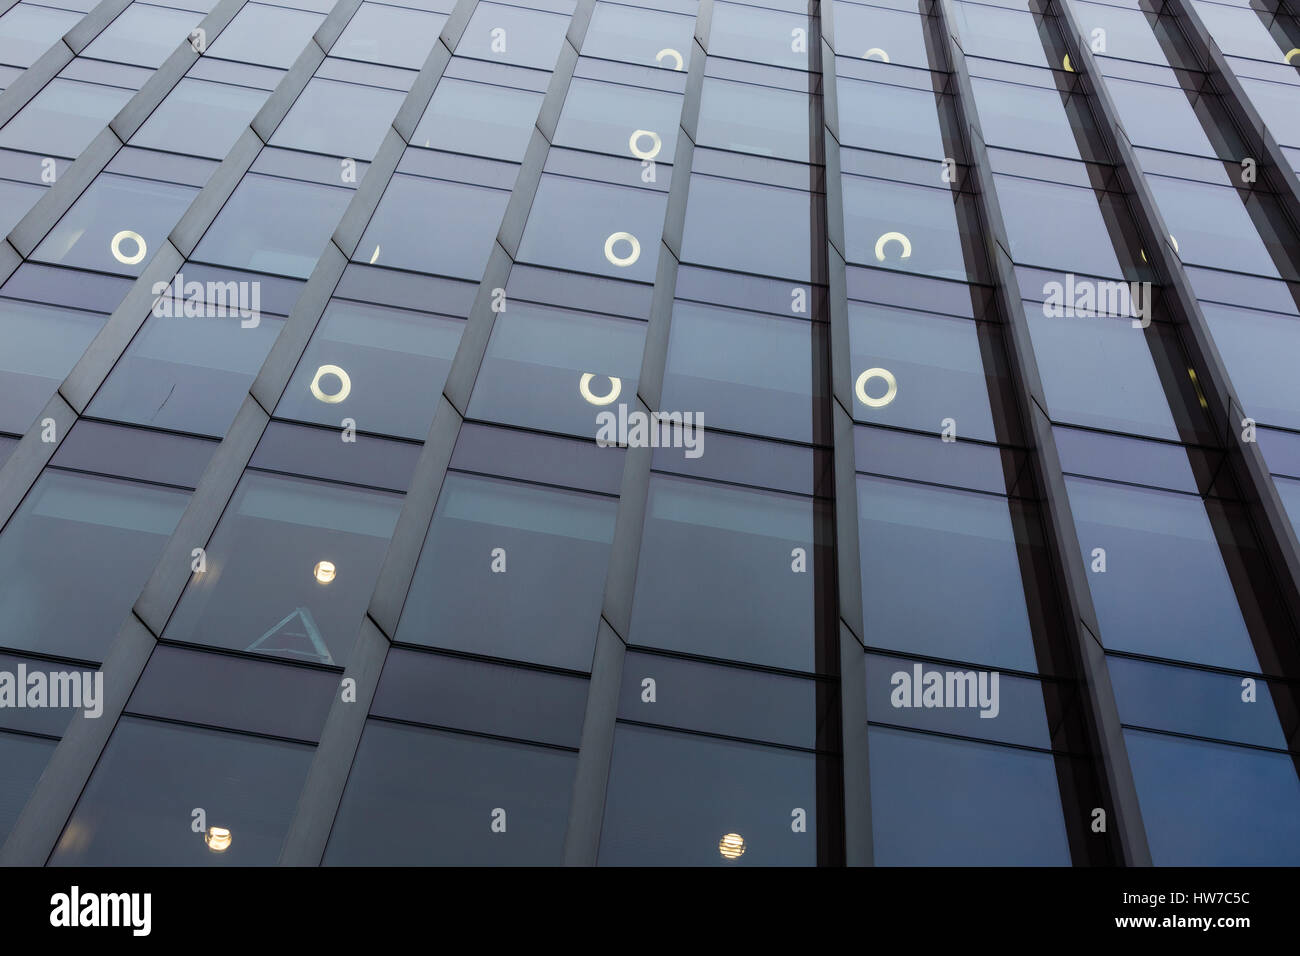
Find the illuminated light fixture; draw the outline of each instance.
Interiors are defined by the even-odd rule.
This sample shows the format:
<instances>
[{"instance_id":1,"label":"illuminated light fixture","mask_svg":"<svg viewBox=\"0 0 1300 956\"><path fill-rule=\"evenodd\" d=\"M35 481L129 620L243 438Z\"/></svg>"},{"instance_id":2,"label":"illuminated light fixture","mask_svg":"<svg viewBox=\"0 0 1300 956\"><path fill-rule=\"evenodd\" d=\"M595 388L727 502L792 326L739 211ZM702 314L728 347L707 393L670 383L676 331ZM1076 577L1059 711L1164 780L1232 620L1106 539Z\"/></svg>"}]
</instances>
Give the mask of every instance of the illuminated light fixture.
<instances>
[{"instance_id":1,"label":"illuminated light fixture","mask_svg":"<svg viewBox=\"0 0 1300 956\"><path fill-rule=\"evenodd\" d=\"M1176 239L1171 233L1169 238L1176 252L1180 254L1180 249ZM1141 252L1141 257L1144 262L1148 262L1144 248Z\"/></svg>"},{"instance_id":2,"label":"illuminated light fixture","mask_svg":"<svg viewBox=\"0 0 1300 956\"><path fill-rule=\"evenodd\" d=\"M871 48L862 55L862 58L870 59L874 55L878 55L879 60L887 63L891 63L889 56L883 49L877 48Z\"/></svg>"},{"instance_id":3,"label":"illuminated light fixture","mask_svg":"<svg viewBox=\"0 0 1300 956\"><path fill-rule=\"evenodd\" d=\"M675 65L673 68L678 71L682 70L684 65L684 61L680 52L670 48L665 48L656 54L656 61L661 64L666 56L675 59Z\"/></svg>"},{"instance_id":4,"label":"illuminated light fixture","mask_svg":"<svg viewBox=\"0 0 1300 956\"><path fill-rule=\"evenodd\" d=\"M376 246L369 261L369 264L375 264L379 258L381 246L377 243Z\"/></svg>"},{"instance_id":5,"label":"illuminated light fixture","mask_svg":"<svg viewBox=\"0 0 1300 956\"><path fill-rule=\"evenodd\" d=\"M740 858L744 853L746 848L742 836L736 833L728 833L723 836L719 842L719 851L726 860L734 860Z\"/></svg>"},{"instance_id":6,"label":"illuminated light fixture","mask_svg":"<svg viewBox=\"0 0 1300 956\"><path fill-rule=\"evenodd\" d=\"M1066 71L1071 72L1075 72L1070 60L1069 54L1066 54L1063 59L1063 67Z\"/></svg>"},{"instance_id":7,"label":"illuminated light fixture","mask_svg":"<svg viewBox=\"0 0 1300 956\"><path fill-rule=\"evenodd\" d=\"M621 393L622 383L620 377L609 376L611 387L610 392L603 396L595 396L590 389L591 382L595 377L593 373L583 373L580 380L579 389L581 395L590 405L601 406L611 404L618 398Z\"/></svg>"},{"instance_id":8,"label":"illuminated light fixture","mask_svg":"<svg viewBox=\"0 0 1300 956\"><path fill-rule=\"evenodd\" d=\"M604 249L605 256L609 262L620 267L626 267L636 262L640 255L640 245L635 236L626 232L616 232L608 237L605 242ZM631 246L631 253L625 257L617 257L614 252L614 245L620 241L627 241Z\"/></svg>"},{"instance_id":9,"label":"illuminated light fixture","mask_svg":"<svg viewBox=\"0 0 1300 956\"><path fill-rule=\"evenodd\" d=\"M1201 407L1208 409L1208 402L1200 387L1198 379L1194 369L1189 368L1188 373L1197 395Z\"/></svg>"},{"instance_id":10,"label":"illuminated light fixture","mask_svg":"<svg viewBox=\"0 0 1300 956\"><path fill-rule=\"evenodd\" d=\"M114 235L110 244L110 250L115 259L123 264L133 265L142 261L146 255L147 247L145 240L139 233L131 230L123 230ZM123 254L121 247L122 241L130 239L137 245L136 255L129 257Z\"/></svg>"},{"instance_id":11,"label":"illuminated light fixture","mask_svg":"<svg viewBox=\"0 0 1300 956\"><path fill-rule=\"evenodd\" d=\"M332 582L336 576L336 567L333 562L323 560L314 565L313 574L318 582L326 585Z\"/></svg>"},{"instance_id":12,"label":"illuminated light fixture","mask_svg":"<svg viewBox=\"0 0 1300 956\"><path fill-rule=\"evenodd\" d=\"M864 371L856 380L855 391L858 398L864 405L874 408L882 407L889 404L895 399L897 392L897 383L893 374L888 370L881 368L872 368ZM876 377L886 382L887 389L883 396L876 398L869 396L866 389L867 383Z\"/></svg>"},{"instance_id":13,"label":"illuminated light fixture","mask_svg":"<svg viewBox=\"0 0 1300 956\"><path fill-rule=\"evenodd\" d=\"M315 398L324 403L335 404L342 402L347 398L351 390L350 376L340 367L327 364L319 367L310 385L311 392ZM322 389L320 384L323 377L333 375L339 379L340 387L336 393L327 393Z\"/></svg>"},{"instance_id":14,"label":"illuminated light fixture","mask_svg":"<svg viewBox=\"0 0 1300 956\"><path fill-rule=\"evenodd\" d=\"M653 131L638 129L633 132L629 139L629 149L635 157L645 160L652 160L659 154L662 144L660 136ZM639 145L639 140L644 137L649 137L652 142L652 148L648 150L642 150Z\"/></svg>"},{"instance_id":15,"label":"illuminated light fixture","mask_svg":"<svg viewBox=\"0 0 1300 956\"><path fill-rule=\"evenodd\" d=\"M1289 64L1292 63L1293 58L1300 55L1300 48L1293 48L1285 54L1284 60Z\"/></svg>"},{"instance_id":16,"label":"illuminated light fixture","mask_svg":"<svg viewBox=\"0 0 1300 956\"><path fill-rule=\"evenodd\" d=\"M204 840L209 849L214 852L223 852L229 848L232 842L232 837L229 829L214 826L208 828L205 834Z\"/></svg>"},{"instance_id":17,"label":"illuminated light fixture","mask_svg":"<svg viewBox=\"0 0 1300 956\"><path fill-rule=\"evenodd\" d=\"M907 236L895 231L886 233L879 237L874 247L877 260L881 262L885 261L885 247L891 242L897 242L902 246L901 259L909 258L912 252L912 245Z\"/></svg>"}]
</instances>

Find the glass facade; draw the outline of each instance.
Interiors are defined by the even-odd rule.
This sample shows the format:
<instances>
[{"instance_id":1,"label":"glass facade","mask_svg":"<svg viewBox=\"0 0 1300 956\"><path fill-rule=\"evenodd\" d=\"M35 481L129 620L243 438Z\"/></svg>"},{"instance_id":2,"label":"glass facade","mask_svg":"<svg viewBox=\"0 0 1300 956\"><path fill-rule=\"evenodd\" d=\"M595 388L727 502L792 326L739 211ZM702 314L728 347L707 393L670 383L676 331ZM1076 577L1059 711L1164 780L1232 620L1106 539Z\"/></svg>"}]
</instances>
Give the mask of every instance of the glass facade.
<instances>
[{"instance_id":1,"label":"glass facade","mask_svg":"<svg viewBox=\"0 0 1300 956\"><path fill-rule=\"evenodd\" d=\"M1292 368L1300 343L1300 22L1287 0L137 0L0 0L0 475L0 865L988 866L1300 865L1300 406Z\"/></svg>"}]
</instances>

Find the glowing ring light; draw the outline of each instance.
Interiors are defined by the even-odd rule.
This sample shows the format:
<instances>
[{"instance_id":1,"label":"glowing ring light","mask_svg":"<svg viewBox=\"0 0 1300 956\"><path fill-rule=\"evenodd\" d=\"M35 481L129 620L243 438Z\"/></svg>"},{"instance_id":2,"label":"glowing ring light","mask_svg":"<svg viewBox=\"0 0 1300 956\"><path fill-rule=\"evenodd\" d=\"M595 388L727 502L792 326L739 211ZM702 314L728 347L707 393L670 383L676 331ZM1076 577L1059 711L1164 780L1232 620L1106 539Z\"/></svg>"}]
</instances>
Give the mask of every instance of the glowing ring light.
<instances>
[{"instance_id":1,"label":"glowing ring light","mask_svg":"<svg viewBox=\"0 0 1300 956\"><path fill-rule=\"evenodd\" d=\"M1294 48L1285 54L1284 60L1289 64L1292 63L1292 59L1298 55L1300 55L1300 48Z\"/></svg>"},{"instance_id":2,"label":"glowing ring light","mask_svg":"<svg viewBox=\"0 0 1300 956\"><path fill-rule=\"evenodd\" d=\"M579 389L581 395L590 405L601 406L608 405L616 401L621 393L622 383L620 377L609 376L611 387L609 393L603 396L597 396L593 394L590 388L591 383L595 377L593 373L583 373L580 380Z\"/></svg>"},{"instance_id":3,"label":"glowing ring light","mask_svg":"<svg viewBox=\"0 0 1300 956\"><path fill-rule=\"evenodd\" d=\"M862 58L872 59L873 54L878 54L880 60L887 63L891 63L889 56L883 49L877 48L872 48L863 53Z\"/></svg>"},{"instance_id":4,"label":"glowing ring light","mask_svg":"<svg viewBox=\"0 0 1300 956\"><path fill-rule=\"evenodd\" d=\"M661 150L662 144L660 136L653 131L638 129L633 132L629 139L629 148L632 154L637 158L645 160L653 160ZM643 137L649 137L653 144L651 150L643 150L639 148L638 141Z\"/></svg>"},{"instance_id":5,"label":"glowing ring light","mask_svg":"<svg viewBox=\"0 0 1300 956\"><path fill-rule=\"evenodd\" d=\"M146 255L147 247L145 240L139 233L131 230L123 230L114 235L110 244L110 250L115 259L123 264L133 265L142 261ZM125 256L121 250L121 243L128 238L137 244L138 250L134 256L130 257Z\"/></svg>"},{"instance_id":6,"label":"glowing ring light","mask_svg":"<svg viewBox=\"0 0 1300 956\"><path fill-rule=\"evenodd\" d=\"M324 403L335 404L344 401L350 393L351 389L350 377L342 368L335 365L322 365L318 369L310 385L311 392L315 398ZM338 392L331 394L324 392L320 385L320 380L326 375L332 374L340 380L341 387Z\"/></svg>"},{"instance_id":7,"label":"glowing ring light","mask_svg":"<svg viewBox=\"0 0 1300 956\"><path fill-rule=\"evenodd\" d=\"M624 267L631 265L639 259L641 249L638 239L628 232L616 232L608 237L604 246L604 254L608 261L617 266ZM627 241L632 247L631 253L625 257L619 257L614 254L614 244L621 240Z\"/></svg>"},{"instance_id":8,"label":"glowing ring light","mask_svg":"<svg viewBox=\"0 0 1300 956\"><path fill-rule=\"evenodd\" d=\"M1063 68L1067 71L1071 72L1075 72L1072 66L1069 55L1065 54L1063 61Z\"/></svg>"},{"instance_id":9,"label":"glowing ring light","mask_svg":"<svg viewBox=\"0 0 1300 956\"><path fill-rule=\"evenodd\" d=\"M858 378L855 385L855 391L858 398L865 406L876 408L886 406L895 399L897 392L897 383L893 374L884 368L872 368L864 371ZM867 382L874 378L879 378L885 381L888 387L884 395L879 398L873 398L868 395L866 389Z\"/></svg>"},{"instance_id":10,"label":"glowing ring light","mask_svg":"<svg viewBox=\"0 0 1300 956\"><path fill-rule=\"evenodd\" d=\"M680 52L670 48L665 48L656 55L656 61L661 63L665 57L672 57L675 61L674 69L680 71L683 69L684 61Z\"/></svg>"},{"instance_id":11,"label":"glowing ring light","mask_svg":"<svg viewBox=\"0 0 1300 956\"><path fill-rule=\"evenodd\" d=\"M887 232L878 239L875 245L875 255L878 261L885 262L885 254L884 250L887 244L892 241L898 242L903 248L900 258L905 259L910 257L912 250L911 242L905 235L899 232Z\"/></svg>"}]
</instances>

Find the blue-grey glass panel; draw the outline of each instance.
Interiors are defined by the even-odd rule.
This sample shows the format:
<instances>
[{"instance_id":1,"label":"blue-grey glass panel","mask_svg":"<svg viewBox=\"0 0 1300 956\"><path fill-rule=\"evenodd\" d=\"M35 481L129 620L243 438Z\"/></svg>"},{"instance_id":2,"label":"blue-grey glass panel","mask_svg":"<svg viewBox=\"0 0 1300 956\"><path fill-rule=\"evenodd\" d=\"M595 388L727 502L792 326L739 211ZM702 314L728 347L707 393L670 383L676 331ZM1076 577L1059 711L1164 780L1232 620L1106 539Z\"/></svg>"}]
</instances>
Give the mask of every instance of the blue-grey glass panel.
<instances>
[{"instance_id":1,"label":"blue-grey glass panel","mask_svg":"<svg viewBox=\"0 0 1300 956\"><path fill-rule=\"evenodd\" d=\"M456 865L557 866L561 864L576 760L575 753L516 743L417 728L368 720L323 860L326 865Z\"/></svg>"},{"instance_id":2,"label":"blue-grey glass panel","mask_svg":"<svg viewBox=\"0 0 1300 956\"><path fill-rule=\"evenodd\" d=\"M1292 428L1300 428L1300 398L1294 386L1294 357L1300 349L1300 317L1204 303L1202 309L1233 384L1244 406L1245 413L1257 421Z\"/></svg>"},{"instance_id":3,"label":"blue-grey glass panel","mask_svg":"<svg viewBox=\"0 0 1300 956\"><path fill-rule=\"evenodd\" d=\"M0 416L0 429L16 433L25 432L76 363L107 318L102 314L0 298L0 337L7 345L0 353Z\"/></svg>"},{"instance_id":4,"label":"blue-grey glass panel","mask_svg":"<svg viewBox=\"0 0 1300 956\"><path fill-rule=\"evenodd\" d=\"M865 58L888 63L919 67L931 67L931 56L926 42L925 29L928 20L913 13L856 3L835 2L833 10L836 53L843 56Z\"/></svg>"},{"instance_id":5,"label":"blue-grey glass panel","mask_svg":"<svg viewBox=\"0 0 1300 956\"><path fill-rule=\"evenodd\" d=\"M698 145L804 162L809 162L809 94L707 77L702 88L697 138Z\"/></svg>"},{"instance_id":6,"label":"blue-grey glass panel","mask_svg":"<svg viewBox=\"0 0 1300 956\"><path fill-rule=\"evenodd\" d=\"M582 493L452 473L446 477L395 636L398 641L585 671L590 669L617 506L616 500Z\"/></svg>"},{"instance_id":7,"label":"blue-grey glass panel","mask_svg":"<svg viewBox=\"0 0 1300 956\"><path fill-rule=\"evenodd\" d=\"M157 483L194 488L216 449L216 442L165 432L130 428L99 421L82 419L75 423L50 462L56 467L92 471Z\"/></svg>"},{"instance_id":8,"label":"blue-grey glass panel","mask_svg":"<svg viewBox=\"0 0 1300 956\"><path fill-rule=\"evenodd\" d=\"M276 416L338 427L344 418L351 418L360 430L422 441L427 434L464 326L463 320L337 299L330 301L276 409Z\"/></svg>"},{"instance_id":9,"label":"blue-grey glass panel","mask_svg":"<svg viewBox=\"0 0 1300 956\"><path fill-rule=\"evenodd\" d=\"M1288 746L1268 682L1258 678L1250 679L1209 670L1170 666L1110 655L1108 659L1110 677L1121 719L1125 724L1188 735L1282 749ZM1246 693L1247 679L1254 692L1253 696Z\"/></svg>"},{"instance_id":10,"label":"blue-grey glass panel","mask_svg":"<svg viewBox=\"0 0 1300 956\"><path fill-rule=\"evenodd\" d=\"M947 155L938 109L942 97L930 90L917 90L874 82L865 82L841 76L837 80L837 95L840 145L903 155L944 159Z\"/></svg>"},{"instance_id":11,"label":"blue-grey glass panel","mask_svg":"<svg viewBox=\"0 0 1300 956\"><path fill-rule=\"evenodd\" d=\"M251 318L240 318L233 306L226 315L189 317L150 315L91 402L88 414L115 420L222 437L248 395L248 391L282 325L283 319L253 312ZM253 292L245 300L252 312Z\"/></svg>"},{"instance_id":12,"label":"blue-grey glass panel","mask_svg":"<svg viewBox=\"0 0 1300 956\"><path fill-rule=\"evenodd\" d=\"M983 440L997 440L989 391L1005 381L1001 336L994 326L969 320L852 302L848 303L851 365L855 386L852 410L855 420L872 424L892 425L939 433L944 427L944 419L952 418L958 435ZM889 395L889 376L893 379L895 393L886 404L877 404ZM856 388L859 380L870 403L864 403ZM868 374L874 368L889 374Z\"/></svg>"},{"instance_id":13,"label":"blue-grey glass panel","mask_svg":"<svg viewBox=\"0 0 1300 956\"><path fill-rule=\"evenodd\" d=\"M876 865L915 866L1067 865L1071 862L1053 758L1048 754L890 729L873 727L870 732L871 813Z\"/></svg>"},{"instance_id":14,"label":"blue-grey glass panel","mask_svg":"<svg viewBox=\"0 0 1300 956\"><path fill-rule=\"evenodd\" d=\"M411 69L421 69L432 48L447 17L383 4L366 2L361 4L329 51L331 56L367 61Z\"/></svg>"},{"instance_id":15,"label":"blue-grey glass panel","mask_svg":"<svg viewBox=\"0 0 1300 956\"><path fill-rule=\"evenodd\" d=\"M54 866L139 866L144 865L207 866L273 865L277 859L314 752L310 746L124 716L118 723L49 861ZM194 809L203 809L206 825L229 830L230 845L219 852L208 847L204 832L194 832Z\"/></svg>"},{"instance_id":16,"label":"blue-grey glass panel","mask_svg":"<svg viewBox=\"0 0 1300 956\"><path fill-rule=\"evenodd\" d=\"M683 98L675 94L580 79L571 81L552 144L671 164L674 156Z\"/></svg>"},{"instance_id":17,"label":"blue-grey glass panel","mask_svg":"<svg viewBox=\"0 0 1300 956\"><path fill-rule=\"evenodd\" d=\"M546 70L553 69L568 26L568 17L519 7L483 1L477 5L454 51L456 55Z\"/></svg>"},{"instance_id":18,"label":"blue-grey glass panel","mask_svg":"<svg viewBox=\"0 0 1300 956\"><path fill-rule=\"evenodd\" d=\"M1035 672L1037 666L1021 568L1025 560L1046 561L1045 550L1029 539L1019 507L1003 497L860 476L857 483L865 642L869 646Z\"/></svg>"},{"instance_id":19,"label":"blue-grey glass panel","mask_svg":"<svg viewBox=\"0 0 1300 956\"><path fill-rule=\"evenodd\" d=\"M317 741L339 684L337 675L327 671L161 645L156 647L125 708L131 713L307 741Z\"/></svg>"},{"instance_id":20,"label":"blue-grey glass panel","mask_svg":"<svg viewBox=\"0 0 1300 956\"><path fill-rule=\"evenodd\" d=\"M194 258L203 261L306 279L311 274L323 249L353 193L351 189L287 180L254 174L245 176L195 249Z\"/></svg>"},{"instance_id":21,"label":"blue-grey glass panel","mask_svg":"<svg viewBox=\"0 0 1300 956\"><path fill-rule=\"evenodd\" d=\"M389 652L370 712L375 716L578 749L588 693L588 680L575 676L396 648Z\"/></svg>"},{"instance_id":22,"label":"blue-grey glass panel","mask_svg":"<svg viewBox=\"0 0 1300 956\"><path fill-rule=\"evenodd\" d=\"M1300 862L1300 786L1293 758L1288 755L1130 730L1123 734L1135 780L1153 863L1162 866L1295 866Z\"/></svg>"},{"instance_id":23,"label":"blue-grey glass panel","mask_svg":"<svg viewBox=\"0 0 1300 956\"><path fill-rule=\"evenodd\" d=\"M124 176L105 174L98 177L54 226L32 254L32 258L44 262L133 276L138 276L146 267L151 253L158 249L199 190L191 187Z\"/></svg>"},{"instance_id":24,"label":"blue-grey glass panel","mask_svg":"<svg viewBox=\"0 0 1300 956\"><path fill-rule=\"evenodd\" d=\"M6 769L0 780L0 845L5 841L27 802L37 782L44 771L57 744L54 740L4 732L0 732L0 762Z\"/></svg>"},{"instance_id":25,"label":"blue-grey glass panel","mask_svg":"<svg viewBox=\"0 0 1300 956\"><path fill-rule=\"evenodd\" d=\"M594 7L581 50L583 56L625 61L669 69L688 70L694 46L694 23L693 18L655 10L644 9L613 2L597 2ZM659 56L666 49L679 54L681 62L670 53Z\"/></svg>"},{"instance_id":26,"label":"blue-grey glass panel","mask_svg":"<svg viewBox=\"0 0 1300 956\"><path fill-rule=\"evenodd\" d=\"M1090 572L1088 578L1105 647L1170 659L1256 671L1259 667L1206 506L1199 497L1069 477L1066 483L1085 564L1094 565L1093 549L1105 549L1105 572Z\"/></svg>"},{"instance_id":27,"label":"blue-grey glass panel","mask_svg":"<svg viewBox=\"0 0 1300 956\"><path fill-rule=\"evenodd\" d=\"M651 479L629 636L633 644L809 672L815 670L813 640L818 552L814 545L814 505L811 499L655 475ZM803 549L807 572L795 572L795 549Z\"/></svg>"},{"instance_id":28,"label":"blue-grey glass panel","mask_svg":"<svg viewBox=\"0 0 1300 956\"><path fill-rule=\"evenodd\" d=\"M201 21L203 15L194 11L172 9L145 3L132 3L81 52L82 57L123 62L157 69L171 53L187 40L191 30Z\"/></svg>"},{"instance_id":29,"label":"blue-grey glass panel","mask_svg":"<svg viewBox=\"0 0 1300 956\"><path fill-rule=\"evenodd\" d=\"M268 97L265 91L185 77L163 101L130 140L131 145L223 159ZM202 122L196 123L195 116L202 116Z\"/></svg>"},{"instance_id":30,"label":"blue-grey glass panel","mask_svg":"<svg viewBox=\"0 0 1300 956\"><path fill-rule=\"evenodd\" d=\"M0 688L0 699L5 702L0 708L0 729L34 735L60 738L79 711L91 720L103 716L106 701L103 694L102 679L95 669L42 659L0 653Z\"/></svg>"},{"instance_id":31,"label":"blue-grey glass panel","mask_svg":"<svg viewBox=\"0 0 1300 956\"><path fill-rule=\"evenodd\" d=\"M310 151L368 161L372 159L391 127L391 122L404 98L402 92L317 77L309 82L268 141L269 145Z\"/></svg>"},{"instance_id":32,"label":"blue-grey glass panel","mask_svg":"<svg viewBox=\"0 0 1300 956\"><path fill-rule=\"evenodd\" d=\"M401 496L249 471L244 476L206 548L206 570L194 572L163 635L170 639L335 666L345 667L400 510Z\"/></svg>"},{"instance_id":33,"label":"blue-grey glass panel","mask_svg":"<svg viewBox=\"0 0 1300 956\"><path fill-rule=\"evenodd\" d=\"M968 197L939 189L845 175L842 179L844 193L846 257L852 262L947 278L979 280L984 269L972 257L968 264L967 252L977 231Z\"/></svg>"},{"instance_id":34,"label":"blue-grey glass panel","mask_svg":"<svg viewBox=\"0 0 1300 956\"><path fill-rule=\"evenodd\" d=\"M506 191L398 174L392 178L353 256L358 260L399 269L410 269L431 274L476 280L481 277L509 197ZM437 210L431 220L428 210Z\"/></svg>"},{"instance_id":35,"label":"blue-grey glass panel","mask_svg":"<svg viewBox=\"0 0 1300 956\"><path fill-rule=\"evenodd\" d=\"M811 277L809 231L814 201L823 201L805 191L788 189L695 174L691 179L682 243L682 259L688 262L805 281Z\"/></svg>"},{"instance_id":36,"label":"blue-grey glass panel","mask_svg":"<svg viewBox=\"0 0 1300 956\"><path fill-rule=\"evenodd\" d=\"M287 70L297 58L323 19L321 15L309 11L247 2L208 48L205 56L238 60Z\"/></svg>"},{"instance_id":37,"label":"blue-grey glass panel","mask_svg":"<svg viewBox=\"0 0 1300 956\"><path fill-rule=\"evenodd\" d=\"M554 175L544 175L539 183L519 247L518 257L521 261L632 280L653 281L656 272L667 199L661 192L587 182Z\"/></svg>"},{"instance_id":38,"label":"blue-grey glass panel","mask_svg":"<svg viewBox=\"0 0 1300 956\"><path fill-rule=\"evenodd\" d=\"M0 16L0 63L26 68L36 61L42 54L82 18L73 11L52 8L25 3L18 3Z\"/></svg>"},{"instance_id":39,"label":"blue-grey glass panel","mask_svg":"<svg viewBox=\"0 0 1300 956\"><path fill-rule=\"evenodd\" d=\"M63 157L77 157L134 94L129 90L57 78L51 81L0 130L0 146Z\"/></svg>"},{"instance_id":40,"label":"blue-grey glass panel","mask_svg":"<svg viewBox=\"0 0 1300 956\"><path fill-rule=\"evenodd\" d=\"M563 438L507 428L466 422L462 426L453 451L451 467L455 469L615 495L621 488L624 452L614 447L600 447L592 442Z\"/></svg>"},{"instance_id":41,"label":"blue-grey glass panel","mask_svg":"<svg viewBox=\"0 0 1300 956\"><path fill-rule=\"evenodd\" d=\"M334 429L315 428L273 420L268 425L250 461L250 467L390 490L404 492L410 483L420 451L419 444L390 440L361 433L354 436L356 441L341 442L341 432Z\"/></svg>"},{"instance_id":42,"label":"blue-grey glass panel","mask_svg":"<svg viewBox=\"0 0 1300 956\"><path fill-rule=\"evenodd\" d=\"M1286 254L1279 245L1263 238L1248 209L1260 212L1258 200L1247 200L1245 206L1235 189L1150 175L1148 180L1166 224L1176 244L1179 257L1185 262L1273 277L1281 275L1270 251ZM1291 267L1286 277L1293 278Z\"/></svg>"},{"instance_id":43,"label":"blue-grey glass panel","mask_svg":"<svg viewBox=\"0 0 1300 956\"><path fill-rule=\"evenodd\" d=\"M779 318L679 301L674 306L663 387L662 410L689 412L715 427L772 437L809 442L814 438L814 408L821 395L814 393L815 357L825 329L800 318Z\"/></svg>"},{"instance_id":44,"label":"blue-grey glass panel","mask_svg":"<svg viewBox=\"0 0 1300 956\"><path fill-rule=\"evenodd\" d=\"M645 333L643 322L553 309L526 303L513 303L497 316L468 408L468 417L593 438L599 431L601 413L608 410L616 413L619 404L634 405Z\"/></svg>"},{"instance_id":45,"label":"blue-grey glass panel","mask_svg":"<svg viewBox=\"0 0 1300 956\"><path fill-rule=\"evenodd\" d=\"M7 643L17 648L93 661L101 660L147 579L190 498L185 492L131 482L48 470L38 480L0 536L0 578L8 583L0 592L0 612L6 622Z\"/></svg>"},{"instance_id":46,"label":"blue-grey glass panel","mask_svg":"<svg viewBox=\"0 0 1300 956\"><path fill-rule=\"evenodd\" d=\"M426 111L411 137L411 145L519 162L523 159L543 97L541 93L445 77L438 84Z\"/></svg>"},{"instance_id":47,"label":"blue-grey glass panel","mask_svg":"<svg viewBox=\"0 0 1300 956\"><path fill-rule=\"evenodd\" d=\"M814 680L749 669L631 651L624 658L618 715L621 719L810 749L818 745L817 736L829 706L838 706L836 695L827 686L820 692Z\"/></svg>"},{"instance_id":48,"label":"blue-grey glass panel","mask_svg":"<svg viewBox=\"0 0 1300 956\"><path fill-rule=\"evenodd\" d=\"M820 41L816 35L809 37L810 22L808 16L728 2L716 2L713 6L707 49L710 55L804 70L808 68L808 50L810 45Z\"/></svg>"},{"instance_id":49,"label":"blue-grey glass panel","mask_svg":"<svg viewBox=\"0 0 1300 956\"><path fill-rule=\"evenodd\" d=\"M817 857L817 758L808 753L621 724L617 725L597 863L608 866L770 866L815 865ZM720 851L723 838L734 834L742 838L744 853L728 858ZM803 818L806 829L797 830L793 823Z\"/></svg>"}]
</instances>

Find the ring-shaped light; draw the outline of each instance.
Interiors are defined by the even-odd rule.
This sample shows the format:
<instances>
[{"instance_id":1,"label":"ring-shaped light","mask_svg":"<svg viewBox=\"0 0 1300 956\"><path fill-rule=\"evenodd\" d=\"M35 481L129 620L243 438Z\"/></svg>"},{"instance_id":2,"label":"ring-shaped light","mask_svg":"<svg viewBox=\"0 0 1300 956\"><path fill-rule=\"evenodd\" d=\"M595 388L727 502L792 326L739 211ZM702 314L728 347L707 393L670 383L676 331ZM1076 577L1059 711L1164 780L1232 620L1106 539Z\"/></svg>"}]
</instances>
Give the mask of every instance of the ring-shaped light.
<instances>
[{"instance_id":1,"label":"ring-shaped light","mask_svg":"<svg viewBox=\"0 0 1300 956\"><path fill-rule=\"evenodd\" d=\"M122 230L114 235L110 244L110 250L115 259L123 264L133 265L142 261L146 255L147 247L145 240L139 233L131 230ZM124 255L121 250L121 243L128 239L133 240L137 245L137 251L135 255L130 257Z\"/></svg>"},{"instance_id":2,"label":"ring-shaped light","mask_svg":"<svg viewBox=\"0 0 1300 956\"><path fill-rule=\"evenodd\" d=\"M880 236L875 245L875 255L878 261L885 261L885 247L891 242L898 242L902 247L900 258L904 259L909 258L912 252L912 246L908 237L900 232L892 231Z\"/></svg>"},{"instance_id":3,"label":"ring-shaped light","mask_svg":"<svg viewBox=\"0 0 1300 956\"><path fill-rule=\"evenodd\" d=\"M877 408L888 405L895 399L897 392L897 383L893 374L884 368L871 368L862 372L856 380L855 391L859 400L868 407ZM874 378L879 378L887 383L887 389L883 396L876 398L869 396L866 389L867 383Z\"/></svg>"},{"instance_id":4,"label":"ring-shaped light","mask_svg":"<svg viewBox=\"0 0 1300 956\"><path fill-rule=\"evenodd\" d=\"M310 385L311 392L315 398L324 403L335 404L342 402L347 398L351 390L350 376L339 366L327 364L319 367ZM340 390L334 393L327 393L320 386L321 379L327 375L334 375L340 380Z\"/></svg>"},{"instance_id":5,"label":"ring-shaped light","mask_svg":"<svg viewBox=\"0 0 1300 956\"><path fill-rule=\"evenodd\" d=\"M635 157L645 160L653 160L661 150L662 144L660 136L655 131L636 129L629 138L629 149ZM644 137L650 137L653 147L649 150L642 150L639 145L639 140Z\"/></svg>"},{"instance_id":6,"label":"ring-shaped light","mask_svg":"<svg viewBox=\"0 0 1300 956\"><path fill-rule=\"evenodd\" d=\"M628 232L616 232L608 237L604 245L604 254L608 261L614 265L621 267L628 267L639 259L641 249L638 239ZM618 241L627 241L632 247L630 254L625 257L615 256L614 247Z\"/></svg>"},{"instance_id":7,"label":"ring-shaped light","mask_svg":"<svg viewBox=\"0 0 1300 956\"><path fill-rule=\"evenodd\" d=\"M620 377L608 376L612 388L605 396L597 396L591 391L590 387L595 375L589 372L583 374L580 379L579 390L583 399L592 405L599 406L608 405L616 401L621 393L622 383Z\"/></svg>"}]
</instances>

